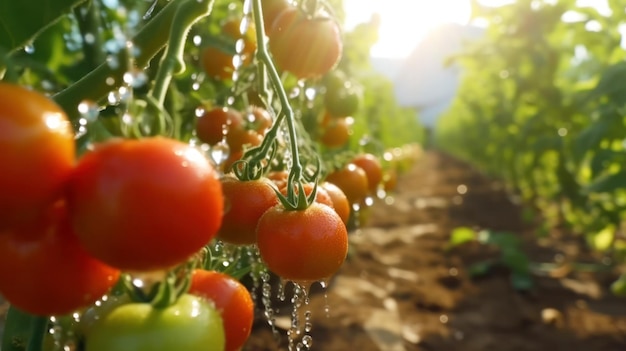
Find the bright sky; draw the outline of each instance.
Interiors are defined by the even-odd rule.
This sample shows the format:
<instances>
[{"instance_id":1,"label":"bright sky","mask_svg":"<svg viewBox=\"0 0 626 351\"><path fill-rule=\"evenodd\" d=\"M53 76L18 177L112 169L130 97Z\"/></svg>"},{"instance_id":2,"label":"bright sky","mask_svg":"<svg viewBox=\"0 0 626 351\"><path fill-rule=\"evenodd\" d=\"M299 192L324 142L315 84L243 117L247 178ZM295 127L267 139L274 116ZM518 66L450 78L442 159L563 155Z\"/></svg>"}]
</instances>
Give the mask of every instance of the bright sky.
<instances>
[{"instance_id":1,"label":"bright sky","mask_svg":"<svg viewBox=\"0 0 626 351\"><path fill-rule=\"evenodd\" d=\"M391 57L400 58L407 57L430 30L444 23L451 23L467 24L470 16L470 0L344 0L346 15L346 28L351 28L357 24L368 21L374 12L381 16L381 23L378 42L372 49L372 56L379 57ZM481 0L480 2L487 5L494 6L512 2L512 0ZM605 3L605 0L579 0L579 5L596 5L600 3Z\"/></svg>"}]
</instances>

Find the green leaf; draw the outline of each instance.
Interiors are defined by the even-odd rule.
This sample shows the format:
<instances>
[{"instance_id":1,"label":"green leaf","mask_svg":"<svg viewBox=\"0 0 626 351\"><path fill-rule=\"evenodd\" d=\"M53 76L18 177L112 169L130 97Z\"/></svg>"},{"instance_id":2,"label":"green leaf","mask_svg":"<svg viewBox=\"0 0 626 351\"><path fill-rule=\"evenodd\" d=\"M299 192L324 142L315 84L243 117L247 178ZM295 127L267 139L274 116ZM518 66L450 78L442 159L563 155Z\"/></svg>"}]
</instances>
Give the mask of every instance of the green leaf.
<instances>
[{"instance_id":1,"label":"green leaf","mask_svg":"<svg viewBox=\"0 0 626 351\"><path fill-rule=\"evenodd\" d=\"M10 51L25 46L35 38L37 34L66 14L73 8L86 0L6 0L0 2L0 47Z\"/></svg>"},{"instance_id":2,"label":"green leaf","mask_svg":"<svg viewBox=\"0 0 626 351\"><path fill-rule=\"evenodd\" d=\"M493 266L496 263L490 260L486 260L488 261L484 261L473 264L468 267L468 272L471 277L478 277L485 276Z\"/></svg>"},{"instance_id":3,"label":"green leaf","mask_svg":"<svg viewBox=\"0 0 626 351\"><path fill-rule=\"evenodd\" d=\"M489 244L494 245L498 247L502 250L506 250L517 249L520 244L520 240L517 234L512 233L508 232L496 232L488 230L484 230L479 233L477 238L479 242L485 244Z\"/></svg>"},{"instance_id":4,"label":"green leaf","mask_svg":"<svg viewBox=\"0 0 626 351\"><path fill-rule=\"evenodd\" d=\"M584 191L588 193L612 193L619 189L626 188L626 170L620 170L619 172L597 178L584 188Z\"/></svg>"},{"instance_id":5,"label":"green leaf","mask_svg":"<svg viewBox=\"0 0 626 351\"><path fill-rule=\"evenodd\" d=\"M609 249L612 245L614 240L615 233L615 229L614 225L609 225L597 233L593 234L589 240L592 247L596 250L601 251L605 251Z\"/></svg>"},{"instance_id":6,"label":"green leaf","mask_svg":"<svg viewBox=\"0 0 626 351\"><path fill-rule=\"evenodd\" d=\"M502 263L514 273L519 274L528 274L529 270L529 261L528 257L521 249L517 248L510 248L508 249L502 250L502 255L501 257Z\"/></svg>"},{"instance_id":7,"label":"green leaf","mask_svg":"<svg viewBox=\"0 0 626 351\"><path fill-rule=\"evenodd\" d=\"M626 274L622 274L618 279L611 284L611 291L614 295L624 297L626 297Z\"/></svg>"},{"instance_id":8,"label":"green leaf","mask_svg":"<svg viewBox=\"0 0 626 351\"><path fill-rule=\"evenodd\" d=\"M451 234L449 245L450 247L454 247L468 242L476 240L476 233L473 229L466 227L458 227L453 230Z\"/></svg>"}]
</instances>

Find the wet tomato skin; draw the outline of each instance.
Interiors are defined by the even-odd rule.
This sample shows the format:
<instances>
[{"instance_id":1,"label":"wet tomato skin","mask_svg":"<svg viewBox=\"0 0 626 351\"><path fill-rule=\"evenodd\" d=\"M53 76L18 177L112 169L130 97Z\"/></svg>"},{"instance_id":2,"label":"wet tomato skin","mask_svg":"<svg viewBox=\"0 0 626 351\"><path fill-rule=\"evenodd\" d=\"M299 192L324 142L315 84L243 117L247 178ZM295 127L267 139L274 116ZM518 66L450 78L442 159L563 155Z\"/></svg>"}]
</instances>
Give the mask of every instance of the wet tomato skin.
<instances>
[{"instance_id":1,"label":"wet tomato skin","mask_svg":"<svg viewBox=\"0 0 626 351\"><path fill-rule=\"evenodd\" d=\"M40 214L34 221L6 230L0 230L0 294L15 307L34 315L63 315L88 306L98 300L116 284L120 274L119 270L110 267L90 256L78 241L70 222L65 202L61 200L56 202Z\"/></svg>"},{"instance_id":2,"label":"wet tomato skin","mask_svg":"<svg viewBox=\"0 0 626 351\"><path fill-rule=\"evenodd\" d=\"M375 193L378 188L379 184L381 184L383 180L383 169L381 163L375 155L367 153L363 153L365 154L360 154L353 158L351 162L364 170L367 176L368 182L368 188L371 193Z\"/></svg>"},{"instance_id":3,"label":"wet tomato skin","mask_svg":"<svg viewBox=\"0 0 626 351\"><path fill-rule=\"evenodd\" d=\"M261 257L269 269L284 279L300 282L313 282L328 279L338 270L346 258L348 247L348 239L346 227L337 213L328 206L315 202L304 210L287 210L281 205L275 206L265 212L259 221L257 229L257 244Z\"/></svg>"},{"instance_id":4,"label":"wet tomato skin","mask_svg":"<svg viewBox=\"0 0 626 351\"><path fill-rule=\"evenodd\" d=\"M334 209L340 217L345 224L347 224L351 213L350 203L348 199L344 193L340 188L333 184L328 182L324 182L320 184L320 188L325 190L331 200Z\"/></svg>"},{"instance_id":5,"label":"wet tomato skin","mask_svg":"<svg viewBox=\"0 0 626 351\"><path fill-rule=\"evenodd\" d=\"M357 204L363 201L368 196L369 188L367 176L366 172L361 168L352 163L349 163L342 168L334 171L326 177L326 181L335 185L343 191L351 204Z\"/></svg>"},{"instance_id":6,"label":"wet tomato skin","mask_svg":"<svg viewBox=\"0 0 626 351\"><path fill-rule=\"evenodd\" d=\"M226 341L226 346L224 351L237 351L243 346L250 335L254 318L254 306L252 298L247 288L236 279L224 273L213 271L197 269L193 272L189 293L198 296L206 298L214 303L222 318L224 325Z\"/></svg>"},{"instance_id":7,"label":"wet tomato skin","mask_svg":"<svg viewBox=\"0 0 626 351\"><path fill-rule=\"evenodd\" d=\"M6 228L16 223L29 221L60 196L75 164L75 146L73 129L64 111L51 100L42 94L13 84L0 82L0 163L4 166L0 175L0 228Z\"/></svg>"},{"instance_id":8,"label":"wet tomato skin","mask_svg":"<svg viewBox=\"0 0 626 351\"><path fill-rule=\"evenodd\" d=\"M218 311L211 302L196 296L185 294L180 297L176 303L167 307L158 309L147 303L126 303L115 307L105 315L101 316L85 336L85 351L170 351L174 350L195 351L223 351L225 346L225 340L223 323Z\"/></svg>"},{"instance_id":9,"label":"wet tomato skin","mask_svg":"<svg viewBox=\"0 0 626 351\"><path fill-rule=\"evenodd\" d=\"M218 238L229 243L239 245L248 245L256 243L256 236L255 232L258 221L265 211L278 203L278 198L274 189L269 180L262 178L258 180L242 181L230 176L222 177L222 187L225 200L225 209L221 228L219 229Z\"/></svg>"},{"instance_id":10,"label":"wet tomato skin","mask_svg":"<svg viewBox=\"0 0 626 351\"><path fill-rule=\"evenodd\" d=\"M200 151L183 142L160 137L135 140L113 139L99 145L80 159L69 185L69 201L73 223L80 241L93 256L119 269L140 271L164 269L180 263L199 250L214 238L220 225L223 211L223 197L217 173Z\"/></svg>"}]
</instances>

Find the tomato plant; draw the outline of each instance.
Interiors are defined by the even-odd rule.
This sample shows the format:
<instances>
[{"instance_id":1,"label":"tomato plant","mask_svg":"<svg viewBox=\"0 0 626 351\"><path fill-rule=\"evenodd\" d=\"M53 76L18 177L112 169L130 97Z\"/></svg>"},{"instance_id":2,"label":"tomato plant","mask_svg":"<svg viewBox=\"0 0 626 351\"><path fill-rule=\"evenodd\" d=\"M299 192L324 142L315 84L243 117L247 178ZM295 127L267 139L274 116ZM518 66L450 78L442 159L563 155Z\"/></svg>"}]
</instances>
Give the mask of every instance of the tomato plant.
<instances>
[{"instance_id":1,"label":"tomato plant","mask_svg":"<svg viewBox=\"0 0 626 351\"><path fill-rule=\"evenodd\" d=\"M115 267L128 270L150 270L166 268L181 262L199 250L215 236L220 225L224 204L221 187L216 172L201 152L185 143L160 137L135 140L111 140L99 145L81 157L69 185L69 200L72 220L80 241L93 256Z\"/></svg>"},{"instance_id":2,"label":"tomato plant","mask_svg":"<svg viewBox=\"0 0 626 351\"><path fill-rule=\"evenodd\" d=\"M219 230L217 237L222 240L229 243L241 245L247 245L256 243L256 236L255 232L258 221L265 211L278 203L278 199L274 189L267 179L244 181L228 176L223 178L221 182L225 201L225 206L222 224ZM245 198L245 202L240 200Z\"/></svg>"},{"instance_id":3,"label":"tomato plant","mask_svg":"<svg viewBox=\"0 0 626 351\"><path fill-rule=\"evenodd\" d=\"M200 270L194 270L189 293L195 295L203 297L214 303L222 318L225 332L225 346L224 351L233 351L240 350L248 338L251 332L254 316L254 307L252 298L246 287L234 278L226 274L214 271Z\"/></svg>"},{"instance_id":4,"label":"tomato plant","mask_svg":"<svg viewBox=\"0 0 626 351\"><path fill-rule=\"evenodd\" d=\"M13 305L24 311L39 315L63 315L88 306L106 294L116 283L120 274L119 270L111 267L90 256L79 242L71 225L65 202L61 200L54 203L31 222L9 229L0 231L0 255L2 262L0 266L0 294Z\"/></svg>"},{"instance_id":5,"label":"tomato plant","mask_svg":"<svg viewBox=\"0 0 626 351\"><path fill-rule=\"evenodd\" d=\"M169 351L177 349L193 351L221 351L225 349L225 340L223 323L219 313L212 303L202 298L190 295L182 295L175 304L159 310L148 303L131 303L119 305L98 320L85 336L85 351L108 351L112 350L123 351Z\"/></svg>"},{"instance_id":6,"label":"tomato plant","mask_svg":"<svg viewBox=\"0 0 626 351\"><path fill-rule=\"evenodd\" d=\"M342 51L342 44L339 26L334 19L322 14L315 14L310 16L299 9L294 7L282 11L273 23L268 35L270 49L278 67L292 73L299 78L308 78L319 77L330 71L339 61Z\"/></svg>"},{"instance_id":7,"label":"tomato plant","mask_svg":"<svg viewBox=\"0 0 626 351\"><path fill-rule=\"evenodd\" d=\"M10 83L0 83L0 162L5 166L0 175L0 229L15 223L27 221L38 215L38 211L46 207L60 196L75 163L74 132L64 111L50 99L39 93Z\"/></svg>"},{"instance_id":8,"label":"tomato plant","mask_svg":"<svg viewBox=\"0 0 626 351\"><path fill-rule=\"evenodd\" d=\"M302 282L313 282L328 279L336 272L346 258L348 247L348 240L346 227L337 213L328 206L314 202L304 210L287 210L281 205L274 206L264 213L260 219L257 228L257 243L261 257L270 270L285 279Z\"/></svg>"}]
</instances>

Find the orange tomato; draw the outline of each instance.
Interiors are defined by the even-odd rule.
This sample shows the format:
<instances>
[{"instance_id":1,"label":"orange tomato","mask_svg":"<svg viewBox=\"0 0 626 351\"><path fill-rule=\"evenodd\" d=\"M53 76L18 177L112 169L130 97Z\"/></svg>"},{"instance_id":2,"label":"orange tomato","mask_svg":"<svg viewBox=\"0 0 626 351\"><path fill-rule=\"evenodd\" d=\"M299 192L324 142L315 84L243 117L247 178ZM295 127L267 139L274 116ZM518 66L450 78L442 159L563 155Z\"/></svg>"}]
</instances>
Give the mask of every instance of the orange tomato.
<instances>
[{"instance_id":1,"label":"orange tomato","mask_svg":"<svg viewBox=\"0 0 626 351\"><path fill-rule=\"evenodd\" d=\"M371 193L375 193L379 185L382 181L383 177L383 171L381 163L375 155L367 153L363 154L360 154L353 158L351 162L364 170L367 176L368 182L368 188Z\"/></svg>"},{"instance_id":2,"label":"orange tomato","mask_svg":"<svg viewBox=\"0 0 626 351\"><path fill-rule=\"evenodd\" d=\"M334 184L342 190L351 204L360 203L367 197L369 193L367 175L363 169L351 163L349 163L342 168L330 173L326 178L327 182Z\"/></svg>"},{"instance_id":3,"label":"orange tomato","mask_svg":"<svg viewBox=\"0 0 626 351\"><path fill-rule=\"evenodd\" d=\"M320 188L324 189L329 196L332 202L334 210L335 210L345 224L347 224L351 213L350 203L344 192L338 187L332 183L328 182L324 182L320 184Z\"/></svg>"}]
</instances>

